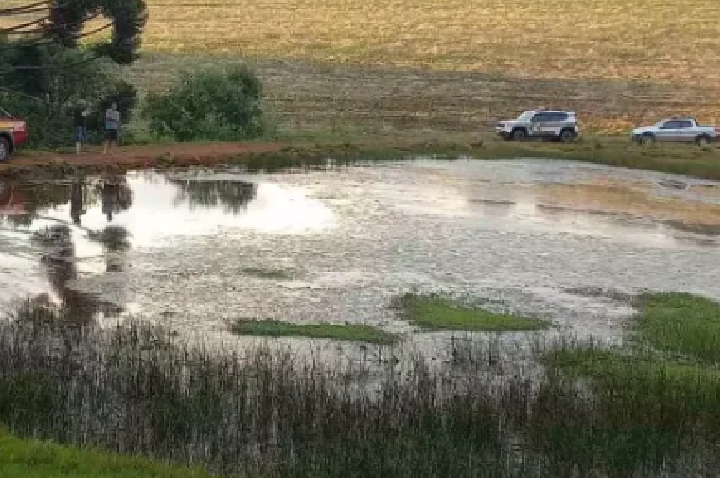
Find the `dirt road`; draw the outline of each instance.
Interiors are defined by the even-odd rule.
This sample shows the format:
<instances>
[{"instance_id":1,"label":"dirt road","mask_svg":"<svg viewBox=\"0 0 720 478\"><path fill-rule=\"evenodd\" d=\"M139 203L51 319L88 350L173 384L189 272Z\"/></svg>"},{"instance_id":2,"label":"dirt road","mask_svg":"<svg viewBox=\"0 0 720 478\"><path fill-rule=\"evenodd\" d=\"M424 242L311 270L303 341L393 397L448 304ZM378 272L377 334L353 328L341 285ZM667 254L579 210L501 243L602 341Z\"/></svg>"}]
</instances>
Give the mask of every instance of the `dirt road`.
<instances>
[{"instance_id":1,"label":"dirt road","mask_svg":"<svg viewBox=\"0 0 720 478\"><path fill-rule=\"evenodd\" d=\"M103 155L100 147L91 147L86 151L78 155L73 153L68 154L32 152L12 158L9 162L0 164L0 174L8 169L40 167L50 164L66 164L78 166L93 166L112 165L132 168L151 167L159 158L168 157L177 166L199 164L217 164L226 159L246 153L257 153L280 151L285 145L278 143L209 142L207 143L180 143L164 145L134 146L129 146L110 151L107 155Z\"/></svg>"}]
</instances>

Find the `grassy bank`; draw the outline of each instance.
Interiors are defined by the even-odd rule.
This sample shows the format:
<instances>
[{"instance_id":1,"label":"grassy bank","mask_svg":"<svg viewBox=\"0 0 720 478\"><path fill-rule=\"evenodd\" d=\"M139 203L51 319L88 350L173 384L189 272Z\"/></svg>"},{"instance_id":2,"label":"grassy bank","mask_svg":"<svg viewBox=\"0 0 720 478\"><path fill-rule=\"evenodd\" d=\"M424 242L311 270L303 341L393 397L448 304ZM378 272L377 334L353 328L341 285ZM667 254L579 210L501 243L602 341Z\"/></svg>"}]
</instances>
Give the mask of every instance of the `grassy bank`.
<instances>
[{"instance_id":1,"label":"grassy bank","mask_svg":"<svg viewBox=\"0 0 720 478\"><path fill-rule=\"evenodd\" d=\"M633 326L635 333L629 346L625 348L608 348L595 345L562 346L546 355L545 363L566 377L588 378L591 392L609 410L615 410L604 420L608 423L635 429L635 434L647 433L652 437L649 445L656 451L668 446L682 446L689 433L697 433L710 443L717 443L720 438L720 359L717 352L720 341L720 304L702 297L678 293L647 293L636 299L639 310Z\"/></svg>"},{"instance_id":2,"label":"grassy bank","mask_svg":"<svg viewBox=\"0 0 720 478\"><path fill-rule=\"evenodd\" d=\"M556 350L545 374L535 378L503 373L504 365L480 346L467 349L476 355L459 369L452 363L435 363L420 355L334 367L325 366L319 349L309 360L266 347L224 352L192 347L160 328L136 323L108 331L69 327L61 312L31 304L15 311L11 322L0 322L0 420L19 436L33 435L82 446L100 447L114 452L135 453L203 467L218 474L315 477L416 476L530 477L591 476L685 477L695 473L718 474L720 467L712 451L720 442L720 408L717 373L707 364L698 375L685 364L649 360L647 354L624 349L622 356L599 348L593 351L568 343ZM679 321L688 314L687 309L666 309Z\"/></svg>"},{"instance_id":3,"label":"grassy bank","mask_svg":"<svg viewBox=\"0 0 720 478\"><path fill-rule=\"evenodd\" d=\"M0 428L0 475L4 478L174 478L211 478L210 474L202 470L172 467L152 462L145 459L127 457L94 451L82 450L42 441L21 439L10 434Z\"/></svg>"},{"instance_id":4,"label":"grassy bank","mask_svg":"<svg viewBox=\"0 0 720 478\"><path fill-rule=\"evenodd\" d=\"M479 137L464 142L457 139L421 141L380 136L371 142L366 139L340 142L327 139L320 141L281 145L277 151L254 152L251 147L256 144L261 148L268 144L261 142L244 144L245 152L220 155L210 153L206 156L174 156L172 150L182 151L183 144L168 144L167 151L152 161L138 161L129 152L126 160L120 155L111 162L79 160L73 155L64 156L60 161L49 162L44 153L28 152L24 161L0 166L0 177L14 178L31 176L60 177L80 171L87 173L100 173L109 169L124 170L152 167L161 168L221 164L243 165L250 171L272 171L294 167L325 168L332 165L389 160L409 159L421 155L452 159L462 158L491 159L540 158L570 160L613 166L687 175L705 179L720 180L720 149L665 145L647 148L630 144L626 141L613 138L590 139L571 144L541 143L514 143Z\"/></svg>"},{"instance_id":5,"label":"grassy bank","mask_svg":"<svg viewBox=\"0 0 720 478\"><path fill-rule=\"evenodd\" d=\"M534 318L523 317L507 313L492 312L478 305L464 303L454 299L435 294L424 295L413 293L407 293L393 299L393 307L399 310L400 316L411 324L426 330L446 330L500 332L507 331L528 331L544 329L550 326L548 322Z\"/></svg>"},{"instance_id":6,"label":"grassy bank","mask_svg":"<svg viewBox=\"0 0 720 478\"><path fill-rule=\"evenodd\" d=\"M379 344L391 344L397 341L397 337L380 329L371 326L352 324L331 324L327 323L313 324L298 324L268 319L264 320L237 320L231 324L230 331L237 335L247 335L269 337L300 337L365 342Z\"/></svg>"}]
</instances>

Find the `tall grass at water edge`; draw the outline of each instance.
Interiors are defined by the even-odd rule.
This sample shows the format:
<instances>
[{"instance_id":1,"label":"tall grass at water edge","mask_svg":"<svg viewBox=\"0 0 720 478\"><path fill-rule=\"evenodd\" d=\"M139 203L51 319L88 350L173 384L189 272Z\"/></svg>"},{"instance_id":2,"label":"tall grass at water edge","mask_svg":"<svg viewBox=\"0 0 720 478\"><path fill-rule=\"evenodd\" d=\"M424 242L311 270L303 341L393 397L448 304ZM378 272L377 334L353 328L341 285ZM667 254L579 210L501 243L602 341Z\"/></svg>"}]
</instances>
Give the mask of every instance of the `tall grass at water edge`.
<instances>
[{"instance_id":1,"label":"tall grass at water edge","mask_svg":"<svg viewBox=\"0 0 720 478\"><path fill-rule=\"evenodd\" d=\"M662 373L644 376L642 368L618 362L621 372L611 381L599 381L590 387L585 380L551 366L540 379L500 375L492 354L482 349L466 351L463 367L430 368L426 359L418 355L403 363L361 364L332 369L318 360L300 360L288 353L261 346L240 351L215 351L187 344L165 329L137 322L105 330L82 328L67 321L61 312L27 304L0 324L0 421L16 434L190 464L233 476L377 476L568 477L691 476L694 471L718 474L720 465L713 451L720 442L720 393L714 382L700 382L688 391L687 383L664 380ZM559 350L573 351L575 346L566 342ZM392 355L393 348L385 348L383 355Z\"/></svg>"}]
</instances>

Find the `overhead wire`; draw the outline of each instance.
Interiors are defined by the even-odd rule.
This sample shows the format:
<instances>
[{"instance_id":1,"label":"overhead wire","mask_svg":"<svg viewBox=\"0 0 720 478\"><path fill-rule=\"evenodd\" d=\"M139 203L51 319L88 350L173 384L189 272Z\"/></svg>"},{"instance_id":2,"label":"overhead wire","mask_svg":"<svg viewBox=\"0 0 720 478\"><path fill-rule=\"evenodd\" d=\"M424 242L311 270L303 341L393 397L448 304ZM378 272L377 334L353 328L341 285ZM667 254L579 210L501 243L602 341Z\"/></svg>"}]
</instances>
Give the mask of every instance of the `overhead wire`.
<instances>
[{"instance_id":1,"label":"overhead wire","mask_svg":"<svg viewBox=\"0 0 720 478\"><path fill-rule=\"evenodd\" d=\"M9 34L14 35L33 34L44 33L46 30L42 28L18 31L18 30L29 26L38 25L49 20L49 15L35 20L18 25L15 25L9 28L0 28L0 34ZM98 12L71 23L67 22L62 25L66 27L71 26L80 26L88 21L90 21L99 17L100 13Z\"/></svg>"},{"instance_id":2,"label":"overhead wire","mask_svg":"<svg viewBox=\"0 0 720 478\"><path fill-rule=\"evenodd\" d=\"M37 11L41 11L50 7L53 2L53 0L43 0L33 3L18 7L0 8L0 16L13 15L32 13ZM77 1L78 0L67 0L57 5L52 5L54 8L63 8Z\"/></svg>"},{"instance_id":3,"label":"overhead wire","mask_svg":"<svg viewBox=\"0 0 720 478\"><path fill-rule=\"evenodd\" d=\"M16 65L0 69L0 76L5 76L17 71L40 70L47 71L62 70L76 67L99 59L101 55L93 55L80 61L58 65ZM0 9L0 16L17 15L51 9L51 1L46 0L19 7ZM21 30L25 28L49 20L50 16L46 16L5 29L0 29L0 34L27 35L46 33L46 29ZM99 27L73 35L69 39L76 41L111 28L113 23L109 22ZM26 42L22 45L34 47L57 43L53 38L38 38L33 41ZM79 26L100 16L98 12L72 23L64 23L68 26ZM0 52L2 47L13 48L13 42L5 44L0 43ZM59 6L66 6L73 0L68 0Z\"/></svg>"},{"instance_id":4,"label":"overhead wire","mask_svg":"<svg viewBox=\"0 0 720 478\"><path fill-rule=\"evenodd\" d=\"M70 69L79 66L95 61L103 57L103 55L94 54L89 57L75 62L60 64L62 65L16 65L0 69L0 77L9 75L18 71L28 71L32 70L45 71L57 71ZM81 34L74 37L75 40L98 33L113 26L112 21L106 24L87 32ZM55 41L47 40L46 44L51 44Z\"/></svg>"},{"instance_id":5,"label":"overhead wire","mask_svg":"<svg viewBox=\"0 0 720 478\"><path fill-rule=\"evenodd\" d=\"M19 7L13 7L0 9L0 17L5 16L18 15L20 14L31 13L42 10L48 7L50 3L50 0L45 0L23 6ZM68 2L64 3L67 4Z\"/></svg>"},{"instance_id":6,"label":"overhead wire","mask_svg":"<svg viewBox=\"0 0 720 478\"><path fill-rule=\"evenodd\" d=\"M49 19L49 16L45 16L25 23L13 25L13 26L5 28L0 28L0 33L5 34L22 34L27 32L18 32L16 31L27 27L39 24Z\"/></svg>"}]
</instances>

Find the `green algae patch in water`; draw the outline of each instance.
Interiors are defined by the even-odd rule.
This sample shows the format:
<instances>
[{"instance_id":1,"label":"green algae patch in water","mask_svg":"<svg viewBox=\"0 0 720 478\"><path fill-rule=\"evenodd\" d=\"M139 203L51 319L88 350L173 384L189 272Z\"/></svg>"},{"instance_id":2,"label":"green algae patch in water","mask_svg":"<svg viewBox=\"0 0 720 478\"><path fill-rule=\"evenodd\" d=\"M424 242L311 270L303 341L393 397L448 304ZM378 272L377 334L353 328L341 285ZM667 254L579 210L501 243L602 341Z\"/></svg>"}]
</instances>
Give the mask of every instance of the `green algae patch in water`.
<instances>
[{"instance_id":1,"label":"green algae patch in water","mask_svg":"<svg viewBox=\"0 0 720 478\"><path fill-rule=\"evenodd\" d=\"M288 280L293 278L294 274L292 270L274 269L270 269L254 267L247 267L240 270L243 275L251 276L262 279Z\"/></svg>"},{"instance_id":2,"label":"green algae patch in water","mask_svg":"<svg viewBox=\"0 0 720 478\"><path fill-rule=\"evenodd\" d=\"M646 341L653 347L665 352L678 354L715 365L720 364L720 303L704 297L686 293L668 292L670 293L649 293L639 296L640 312L636 318L636 327L642 340Z\"/></svg>"},{"instance_id":3,"label":"green algae patch in water","mask_svg":"<svg viewBox=\"0 0 720 478\"><path fill-rule=\"evenodd\" d=\"M350 324L345 325L325 323L311 324L298 324L269 319L261 320L241 319L234 322L230 327L230 331L237 335L249 335L269 337L300 337L346 341L364 342L385 345L395 343L398 338L395 334L388 333L378 328L366 325Z\"/></svg>"},{"instance_id":4,"label":"green algae patch in water","mask_svg":"<svg viewBox=\"0 0 720 478\"><path fill-rule=\"evenodd\" d=\"M491 332L532 331L549 328L550 323L541 319L517 316L509 313L503 313L493 312L471 304L466 304L453 299L434 294L422 295L414 293L407 293L393 299L393 306L399 310L402 317L412 324L428 330L484 331Z\"/></svg>"}]
</instances>

